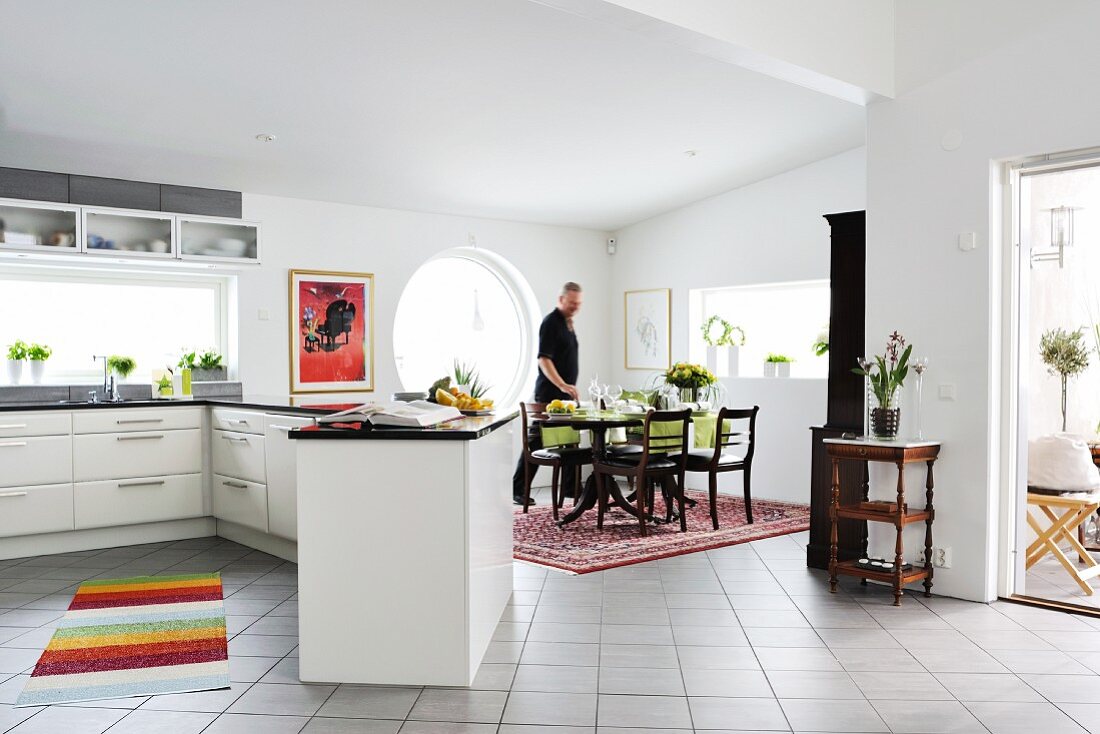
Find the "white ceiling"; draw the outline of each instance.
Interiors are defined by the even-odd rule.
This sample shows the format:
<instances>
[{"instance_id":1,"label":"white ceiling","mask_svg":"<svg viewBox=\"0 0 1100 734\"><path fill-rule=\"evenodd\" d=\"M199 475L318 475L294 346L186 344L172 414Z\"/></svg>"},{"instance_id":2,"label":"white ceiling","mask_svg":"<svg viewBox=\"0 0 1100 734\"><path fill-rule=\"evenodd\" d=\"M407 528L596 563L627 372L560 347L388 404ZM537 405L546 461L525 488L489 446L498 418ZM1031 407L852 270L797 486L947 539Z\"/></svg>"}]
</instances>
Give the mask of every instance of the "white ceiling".
<instances>
[{"instance_id":1,"label":"white ceiling","mask_svg":"<svg viewBox=\"0 0 1100 734\"><path fill-rule=\"evenodd\" d=\"M5 32L0 48L0 165L242 190L258 193L612 230L670 209L864 144L864 108L623 30L525 0L232 0L96 0L0 0ZM276 143L255 142L256 133L275 133Z\"/></svg>"}]
</instances>

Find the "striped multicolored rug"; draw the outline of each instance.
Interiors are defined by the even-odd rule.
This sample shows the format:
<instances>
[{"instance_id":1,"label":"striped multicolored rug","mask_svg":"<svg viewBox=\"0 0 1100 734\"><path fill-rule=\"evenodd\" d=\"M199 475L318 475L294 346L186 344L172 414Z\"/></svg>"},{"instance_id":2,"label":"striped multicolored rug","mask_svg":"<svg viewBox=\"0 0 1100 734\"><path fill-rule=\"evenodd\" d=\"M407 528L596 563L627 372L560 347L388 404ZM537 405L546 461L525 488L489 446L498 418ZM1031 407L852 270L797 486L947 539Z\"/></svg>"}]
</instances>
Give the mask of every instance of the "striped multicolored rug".
<instances>
[{"instance_id":1,"label":"striped multicolored rug","mask_svg":"<svg viewBox=\"0 0 1100 734\"><path fill-rule=\"evenodd\" d=\"M81 585L15 706L32 706L144 695L217 689L230 687L225 618L220 573L86 581Z\"/></svg>"}]
</instances>

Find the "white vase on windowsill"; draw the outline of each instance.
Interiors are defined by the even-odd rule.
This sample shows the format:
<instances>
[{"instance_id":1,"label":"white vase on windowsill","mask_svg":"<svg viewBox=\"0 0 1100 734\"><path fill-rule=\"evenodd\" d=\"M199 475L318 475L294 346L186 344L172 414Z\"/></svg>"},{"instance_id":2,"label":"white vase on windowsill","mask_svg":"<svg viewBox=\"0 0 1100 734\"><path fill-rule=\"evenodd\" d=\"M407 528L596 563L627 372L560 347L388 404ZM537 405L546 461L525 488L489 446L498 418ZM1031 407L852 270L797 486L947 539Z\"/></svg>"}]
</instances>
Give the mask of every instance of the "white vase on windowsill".
<instances>
[{"instance_id":1,"label":"white vase on windowsill","mask_svg":"<svg viewBox=\"0 0 1100 734\"><path fill-rule=\"evenodd\" d=\"M7 369L6 371L9 385L18 385L21 379L23 366L23 360L17 360L7 359Z\"/></svg>"},{"instance_id":2,"label":"white vase on windowsill","mask_svg":"<svg viewBox=\"0 0 1100 734\"><path fill-rule=\"evenodd\" d=\"M29 360L29 367L31 384L36 385L41 384L44 376L46 363L45 360Z\"/></svg>"},{"instance_id":3,"label":"white vase on windowsill","mask_svg":"<svg viewBox=\"0 0 1100 734\"><path fill-rule=\"evenodd\" d=\"M737 377L739 373L740 346L736 345L727 346L727 375L730 377Z\"/></svg>"},{"instance_id":4,"label":"white vase on windowsill","mask_svg":"<svg viewBox=\"0 0 1100 734\"><path fill-rule=\"evenodd\" d=\"M709 371L717 375L718 371L718 363L719 359L718 354L719 350L719 346L708 345L706 348L706 366Z\"/></svg>"}]
</instances>

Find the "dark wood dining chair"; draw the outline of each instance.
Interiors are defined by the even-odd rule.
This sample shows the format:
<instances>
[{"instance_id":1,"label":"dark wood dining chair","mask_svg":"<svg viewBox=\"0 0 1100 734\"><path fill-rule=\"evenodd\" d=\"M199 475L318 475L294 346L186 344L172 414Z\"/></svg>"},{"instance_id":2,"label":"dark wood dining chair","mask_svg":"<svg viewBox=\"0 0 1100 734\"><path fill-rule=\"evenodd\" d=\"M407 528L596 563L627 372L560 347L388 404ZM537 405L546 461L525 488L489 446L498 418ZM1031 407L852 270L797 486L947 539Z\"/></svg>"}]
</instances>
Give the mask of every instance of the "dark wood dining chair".
<instances>
[{"instance_id":1,"label":"dark wood dining chair","mask_svg":"<svg viewBox=\"0 0 1100 734\"><path fill-rule=\"evenodd\" d=\"M611 453L593 463L598 495L597 529L602 529L604 516L608 503L606 476L613 482L616 475L632 479L636 489L635 496L641 536L647 536L646 520L652 518L652 502L648 489L659 480L666 489L666 520L670 520L672 515L671 501L675 500L679 507L681 530L686 531L683 490L687 456L688 432L692 411L687 409L676 411L657 411L648 413L644 422L640 452L626 453ZM666 426L679 424L678 432L669 431ZM647 500L651 506L647 509Z\"/></svg>"},{"instance_id":2,"label":"dark wood dining chair","mask_svg":"<svg viewBox=\"0 0 1100 734\"><path fill-rule=\"evenodd\" d=\"M686 470L693 472L706 472L709 476L709 493L710 511L713 529L719 529L717 505L718 475L726 472L743 471L743 489L747 523L753 523L751 500L751 469L755 446L756 421L760 406L755 406L750 409L723 408L719 410L715 431L715 447L692 449L686 453ZM734 430L737 426L731 425L727 431L727 423L748 421L747 430Z\"/></svg>"},{"instance_id":3,"label":"dark wood dining chair","mask_svg":"<svg viewBox=\"0 0 1100 734\"><path fill-rule=\"evenodd\" d=\"M531 465L552 467L551 494L554 520L558 519L560 506L564 503L564 497L559 497L559 480L563 470L575 472L574 492L573 501L575 506L580 491L581 467L592 463L592 451L577 444L566 444L550 447L532 448L530 440L530 416L544 414L546 406L544 403L520 403L520 411L522 426L521 434L524 459L524 503L523 512L527 514L530 504L530 497L532 478Z\"/></svg>"}]
</instances>

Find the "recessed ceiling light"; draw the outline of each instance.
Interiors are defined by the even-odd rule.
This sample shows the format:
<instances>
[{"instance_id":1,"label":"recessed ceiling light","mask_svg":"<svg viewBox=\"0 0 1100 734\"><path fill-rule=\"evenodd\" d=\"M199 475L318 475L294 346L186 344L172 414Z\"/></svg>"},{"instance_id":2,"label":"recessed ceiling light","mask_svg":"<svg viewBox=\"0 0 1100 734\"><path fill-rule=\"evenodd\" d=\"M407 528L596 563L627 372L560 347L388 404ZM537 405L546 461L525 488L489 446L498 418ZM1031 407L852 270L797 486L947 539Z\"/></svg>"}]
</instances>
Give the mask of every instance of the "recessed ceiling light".
<instances>
[{"instance_id":1,"label":"recessed ceiling light","mask_svg":"<svg viewBox=\"0 0 1100 734\"><path fill-rule=\"evenodd\" d=\"M276 136L273 134L259 134L254 137L258 141L267 143L276 141Z\"/></svg>"},{"instance_id":2,"label":"recessed ceiling light","mask_svg":"<svg viewBox=\"0 0 1100 734\"><path fill-rule=\"evenodd\" d=\"M696 156L698 152L699 151L692 149L685 150L683 154L687 157L692 158Z\"/></svg>"}]
</instances>

